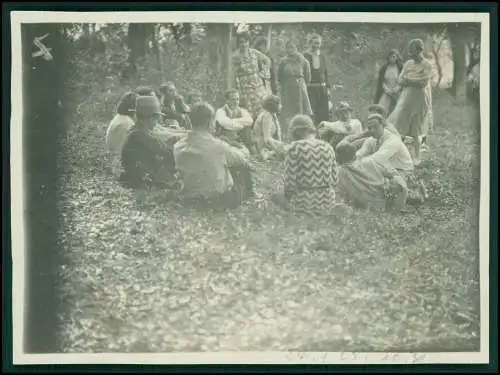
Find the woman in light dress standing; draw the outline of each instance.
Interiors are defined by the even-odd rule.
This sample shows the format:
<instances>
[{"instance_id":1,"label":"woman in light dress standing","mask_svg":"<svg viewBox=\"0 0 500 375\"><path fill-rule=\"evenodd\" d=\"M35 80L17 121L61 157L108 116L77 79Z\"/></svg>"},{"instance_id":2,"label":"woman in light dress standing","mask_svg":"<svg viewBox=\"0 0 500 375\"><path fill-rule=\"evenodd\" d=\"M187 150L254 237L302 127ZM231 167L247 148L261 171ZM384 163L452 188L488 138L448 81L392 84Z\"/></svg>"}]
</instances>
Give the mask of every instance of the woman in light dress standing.
<instances>
[{"instance_id":1,"label":"woman in light dress standing","mask_svg":"<svg viewBox=\"0 0 500 375\"><path fill-rule=\"evenodd\" d=\"M431 81L433 73L432 66L429 60L424 57L424 42L420 39L414 39L409 44L409 53L411 58L404 65L399 78L399 83L403 89L395 108L388 118L388 122L393 123L402 137L411 137L413 140L413 160L416 166L420 164L421 140L427 135L429 130L432 126L432 110Z\"/></svg>"},{"instance_id":2,"label":"woman in light dress standing","mask_svg":"<svg viewBox=\"0 0 500 375\"><path fill-rule=\"evenodd\" d=\"M282 104L281 120L282 124L282 133L287 140L288 138L288 125L293 117L297 115L306 115L312 117L313 113L308 95L307 86L311 79L311 72L310 65L306 58L298 52L295 42L289 40L286 45L287 56L281 61L278 71L278 81L280 88L280 92Z\"/></svg>"}]
</instances>

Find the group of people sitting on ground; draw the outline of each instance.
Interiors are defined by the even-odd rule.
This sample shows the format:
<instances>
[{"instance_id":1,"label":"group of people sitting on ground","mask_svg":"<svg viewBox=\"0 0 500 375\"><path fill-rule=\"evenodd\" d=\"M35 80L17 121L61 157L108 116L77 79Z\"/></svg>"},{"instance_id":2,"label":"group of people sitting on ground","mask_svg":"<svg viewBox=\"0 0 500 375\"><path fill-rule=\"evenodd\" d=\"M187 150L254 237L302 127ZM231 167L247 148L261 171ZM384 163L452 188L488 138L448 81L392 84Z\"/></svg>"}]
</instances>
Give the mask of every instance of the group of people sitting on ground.
<instances>
[{"instance_id":1,"label":"group of people sitting on ground","mask_svg":"<svg viewBox=\"0 0 500 375\"><path fill-rule=\"evenodd\" d=\"M323 118L311 114L295 113L289 121L283 121L282 97L268 92L259 103L259 108L247 109L240 105L241 92L237 89L228 90L225 95L225 104L216 110L204 100L199 92L190 94L187 102L179 95L173 83L163 84L158 91L148 88L140 88L123 96L107 132L108 150L120 159L123 171L119 179L128 186L135 187L147 185L163 186L176 192L176 196L188 205L234 208L257 196L254 185L254 168L250 160L256 159L264 162L275 156L284 159L283 191L272 195L272 201L289 210L311 214L330 214L346 207L344 203L350 203L356 207L377 206L389 207L399 210L409 203L422 203L426 197L425 184L414 174L415 162L393 120L402 123L402 113L406 113L412 126L421 120L422 108L417 111L412 108L410 100L422 99L412 89L427 90L421 84L426 69L401 77L400 83L404 88L393 111L400 114L388 118L388 112L384 103L370 105L365 123L353 117L353 108L345 101L338 103L334 112L338 121L324 120L315 123L315 118ZM410 53L415 59L421 51L419 41L410 43ZM405 64L410 71L417 70L413 65ZM337 193L343 197L345 202L340 204ZM405 94L406 87L412 92Z\"/></svg>"}]
</instances>

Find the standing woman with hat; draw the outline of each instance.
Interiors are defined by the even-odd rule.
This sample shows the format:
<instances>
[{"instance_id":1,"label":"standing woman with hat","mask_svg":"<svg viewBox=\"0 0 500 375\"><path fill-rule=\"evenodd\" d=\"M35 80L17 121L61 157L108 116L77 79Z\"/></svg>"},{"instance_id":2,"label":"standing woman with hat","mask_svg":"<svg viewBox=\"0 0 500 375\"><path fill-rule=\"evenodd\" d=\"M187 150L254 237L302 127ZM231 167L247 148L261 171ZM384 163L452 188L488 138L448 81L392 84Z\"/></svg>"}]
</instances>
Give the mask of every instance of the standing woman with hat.
<instances>
[{"instance_id":1,"label":"standing woman with hat","mask_svg":"<svg viewBox=\"0 0 500 375\"><path fill-rule=\"evenodd\" d=\"M293 141L287 148L285 160L284 183L284 198L279 195L273 195L272 200L279 205L285 205L293 212L314 215L330 215L340 205L336 203L335 186L337 182L337 165L335 153L333 147L324 141L315 138L316 129L310 117L305 115L297 115L290 122L290 137Z\"/></svg>"},{"instance_id":2,"label":"standing woman with hat","mask_svg":"<svg viewBox=\"0 0 500 375\"><path fill-rule=\"evenodd\" d=\"M416 166L420 163L421 138L426 136L432 123L432 111L431 80L433 73L431 64L424 56L424 42L420 39L414 39L409 44L409 54L411 58L404 64L402 72L399 78L399 83L402 87L402 91L398 101L394 110L390 115L388 119L390 123L394 124L400 134L404 137L408 136L413 138L413 150L414 152L413 159Z\"/></svg>"},{"instance_id":3,"label":"standing woman with hat","mask_svg":"<svg viewBox=\"0 0 500 375\"><path fill-rule=\"evenodd\" d=\"M245 32L237 34L237 43L238 49L233 56L233 62L235 81L236 87L240 93L240 98L243 106L250 111L254 116L260 108L262 100L271 90L265 87L264 80L269 78L271 63L270 59L263 53L250 47L249 35Z\"/></svg>"},{"instance_id":4,"label":"standing woman with hat","mask_svg":"<svg viewBox=\"0 0 500 375\"><path fill-rule=\"evenodd\" d=\"M286 50L287 56L281 62L278 71L278 79L282 104L283 108L281 113L282 129L283 134L288 135L288 125L294 116L299 114L312 116L313 114L308 94L307 87L311 79L311 74L310 65L306 58L298 52L294 41L290 40L286 44Z\"/></svg>"},{"instance_id":5,"label":"standing woman with hat","mask_svg":"<svg viewBox=\"0 0 500 375\"><path fill-rule=\"evenodd\" d=\"M121 177L122 182L131 187L138 187L146 185L163 185L168 184L174 181L175 165L173 155L173 145L178 139L178 137L171 137L169 142L166 141L166 137L161 138L156 135L154 129L162 115L160 103L156 97L152 96L138 96L136 102L136 121L134 125L131 129L121 155L122 164L124 171Z\"/></svg>"},{"instance_id":6,"label":"standing woman with hat","mask_svg":"<svg viewBox=\"0 0 500 375\"><path fill-rule=\"evenodd\" d=\"M328 79L327 64L325 55L321 53L322 37L318 34L313 34L309 40L310 51L304 53L304 57L308 60L311 68L311 80L308 86L308 93L311 105L314 115L314 120L316 126L323 121L328 121L330 117L329 108L329 93L330 85Z\"/></svg>"},{"instance_id":7,"label":"standing woman with hat","mask_svg":"<svg viewBox=\"0 0 500 375\"><path fill-rule=\"evenodd\" d=\"M340 141L349 135L353 135L363 133L362 125L359 119L354 119L352 116L353 109L350 104L344 101L340 101L335 108L335 115L337 116L338 120L334 122L324 121L319 124L319 133L321 138L331 144L335 148Z\"/></svg>"}]
</instances>

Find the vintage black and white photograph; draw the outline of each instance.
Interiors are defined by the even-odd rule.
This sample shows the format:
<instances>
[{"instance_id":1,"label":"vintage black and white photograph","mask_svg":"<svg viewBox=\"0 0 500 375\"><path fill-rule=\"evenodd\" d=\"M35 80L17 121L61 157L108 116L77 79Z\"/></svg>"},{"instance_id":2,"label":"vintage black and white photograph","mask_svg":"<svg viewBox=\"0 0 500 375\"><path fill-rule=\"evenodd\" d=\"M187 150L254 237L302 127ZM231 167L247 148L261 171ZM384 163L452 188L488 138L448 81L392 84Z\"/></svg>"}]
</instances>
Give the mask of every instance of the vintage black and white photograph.
<instances>
[{"instance_id":1,"label":"vintage black and white photograph","mask_svg":"<svg viewBox=\"0 0 500 375\"><path fill-rule=\"evenodd\" d=\"M14 361L20 363L102 363L104 352L109 363L488 363L489 354L489 76L489 13L139 12L12 12L12 100L11 143Z\"/></svg>"}]
</instances>

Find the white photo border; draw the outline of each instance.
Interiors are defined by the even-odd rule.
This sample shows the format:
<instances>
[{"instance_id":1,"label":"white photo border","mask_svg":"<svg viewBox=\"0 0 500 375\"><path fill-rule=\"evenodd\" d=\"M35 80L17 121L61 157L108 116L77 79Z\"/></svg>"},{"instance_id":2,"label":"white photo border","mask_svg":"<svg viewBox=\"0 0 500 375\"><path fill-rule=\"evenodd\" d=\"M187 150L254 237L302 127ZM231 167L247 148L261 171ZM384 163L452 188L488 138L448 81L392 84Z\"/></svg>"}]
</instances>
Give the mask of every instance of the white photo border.
<instances>
[{"instance_id":1,"label":"white photo border","mask_svg":"<svg viewBox=\"0 0 500 375\"><path fill-rule=\"evenodd\" d=\"M11 87L11 182L12 276L13 365L42 364L246 364L454 364L489 363L489 277L490 171L490 13L426 13L352 12L288 12L214 11L191 12L183 11L118 12L63 12L41 11L11 11L12 64ZM107 23L124 22L133 23L166 22L182 22L222 23L226 22L263 23L325 22L345 23L349 22L386 23L426 23L475 22L481 24L480 89L481 144L480 207L479 219L480 243L480 294L481 308L480 321L481 337L480 352L406 353L390 353L252 352L237 352L145 354L117 353L75 354L28 354L23 352L25 284L25 239L22 122L23 124L22 76L21 25L32 23Z\"/></svg>"}]
</instances>

